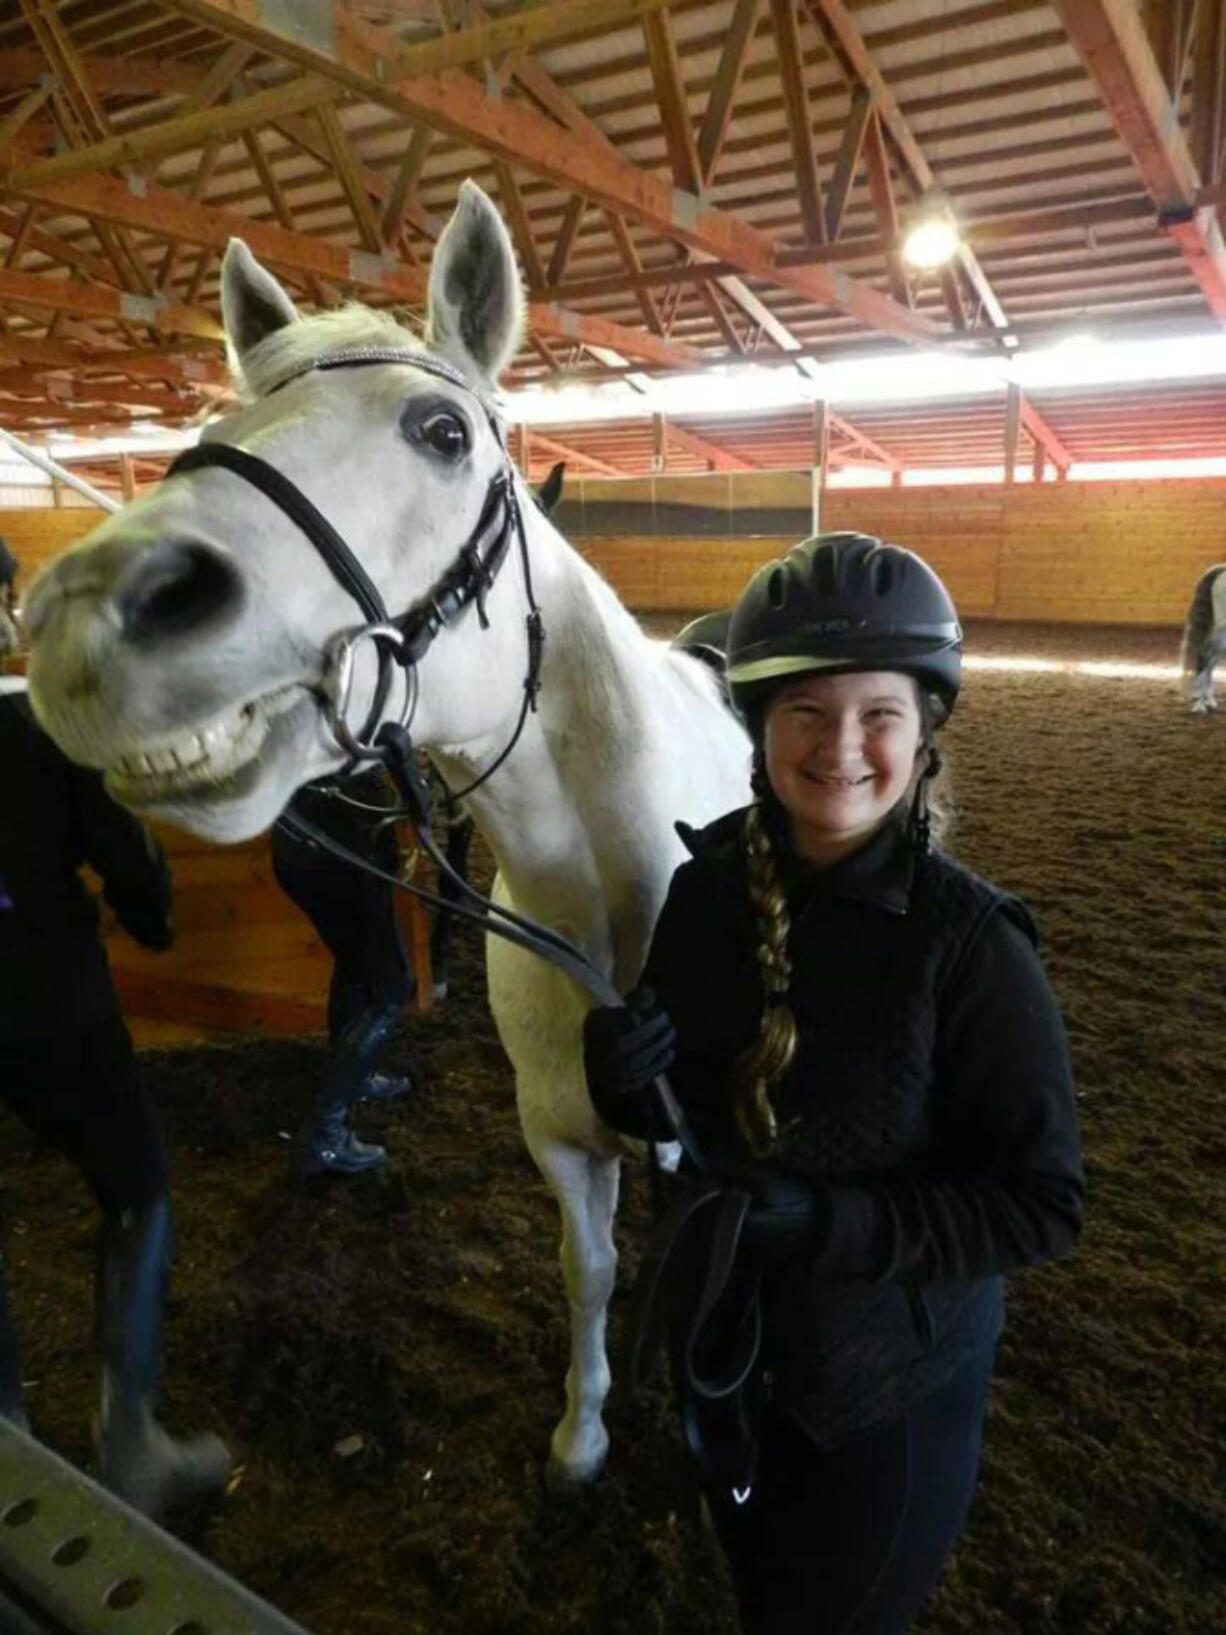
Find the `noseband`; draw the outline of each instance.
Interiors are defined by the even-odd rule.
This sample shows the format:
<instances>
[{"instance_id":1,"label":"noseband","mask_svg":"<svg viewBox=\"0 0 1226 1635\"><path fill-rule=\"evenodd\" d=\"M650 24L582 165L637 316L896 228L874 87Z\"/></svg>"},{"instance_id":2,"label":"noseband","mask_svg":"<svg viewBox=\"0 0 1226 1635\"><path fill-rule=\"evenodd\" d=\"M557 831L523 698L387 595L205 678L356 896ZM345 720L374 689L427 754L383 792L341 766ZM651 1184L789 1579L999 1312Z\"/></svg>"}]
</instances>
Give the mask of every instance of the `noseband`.
<instances>
[{"instance_id":1,"label":"noseband","mask_svg":"<svg viewBox=\"0 0 1226 1635\"><path fill-rule=\"evenodd\" d=\"M405 671L405 698L397 723L406 727L417 697L416 668L440 632L474 604L482 630L490 627L485 601L516 537L518 541L529 610L525 619L528 657L521 709L511 739L492 764L471 784L448 799L458 801L484 783L507 758L521 734L528 712L536 709L545 636L543 621L534 593L524 524L515 488L515 477L494 407L456 370L427 354L407 349L352 347L302 365L283 376L271 390L275 392L307 373L390 364L411 366L461 388L478 400L503 454L503 464L490 480L479 520L449 567L403 615L390 615L381 594L344 538L307 496L277 468L243 448L216 442L202 443L178 456L164 478L209 467L225 469L243 479L279 508L315 547L337 582L359 606L368 623L329 641L325 654L324 701L332 733L353 762L384 756L376 741L391 685L393 665ZM366 723L355 733L346 720L357 648L363 640L374 644L379 668L375 696Z\"/></svg>"}]
</instances>

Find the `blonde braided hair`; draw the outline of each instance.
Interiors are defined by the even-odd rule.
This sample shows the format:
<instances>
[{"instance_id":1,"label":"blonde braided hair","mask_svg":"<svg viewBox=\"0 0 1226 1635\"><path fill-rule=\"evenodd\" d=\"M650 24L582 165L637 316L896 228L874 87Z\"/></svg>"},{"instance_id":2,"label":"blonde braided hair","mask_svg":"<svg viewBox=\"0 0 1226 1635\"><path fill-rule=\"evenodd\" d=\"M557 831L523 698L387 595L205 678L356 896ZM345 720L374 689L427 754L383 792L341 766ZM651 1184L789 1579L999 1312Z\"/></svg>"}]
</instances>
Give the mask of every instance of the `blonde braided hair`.
<instances>
[{"instance_id":1,"label":"blonde braided hair","mask_svg":"<svg viewBox=\"0 0 1226 1635\"><path fill-rule=\"evenodd\" d=\"M765 1000L758 1038L734 1060L730 1076L736 1124L754 1156L766 1156L776 1137L776 1118L769 1094L793 1061L798 1041L797 1023L786 1001L792 973L788 944L790 916L774 850L760 803L753 804L745 814L743 833L749 898L757 914L758 938L756 953L763 980Z\"/></svg>"}]
</instances>

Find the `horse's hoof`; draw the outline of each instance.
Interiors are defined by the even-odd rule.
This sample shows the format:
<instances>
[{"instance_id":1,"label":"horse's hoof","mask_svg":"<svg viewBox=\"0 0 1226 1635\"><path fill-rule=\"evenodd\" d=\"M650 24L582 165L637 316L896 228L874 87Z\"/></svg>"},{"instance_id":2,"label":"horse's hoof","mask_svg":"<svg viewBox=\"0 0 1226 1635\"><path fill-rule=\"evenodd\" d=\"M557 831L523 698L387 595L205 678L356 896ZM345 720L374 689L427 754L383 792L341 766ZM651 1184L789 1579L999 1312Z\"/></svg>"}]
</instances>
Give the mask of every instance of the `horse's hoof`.
<instances>
[{"instance_id":1,"label":"horse's hoof","mask_svg":"<svg viewBox=\"0 0 1226 1635\"><path fill-rule=\"evenodd\" d=\"M553 1498L567 1500L576 1498L587 1490L600 1474L604 1465L604 1455L592 1466L577 1467L565 1464L551 1455L546 1465L544 1478L546 1490Z\"/></svg>"}]
</instances>

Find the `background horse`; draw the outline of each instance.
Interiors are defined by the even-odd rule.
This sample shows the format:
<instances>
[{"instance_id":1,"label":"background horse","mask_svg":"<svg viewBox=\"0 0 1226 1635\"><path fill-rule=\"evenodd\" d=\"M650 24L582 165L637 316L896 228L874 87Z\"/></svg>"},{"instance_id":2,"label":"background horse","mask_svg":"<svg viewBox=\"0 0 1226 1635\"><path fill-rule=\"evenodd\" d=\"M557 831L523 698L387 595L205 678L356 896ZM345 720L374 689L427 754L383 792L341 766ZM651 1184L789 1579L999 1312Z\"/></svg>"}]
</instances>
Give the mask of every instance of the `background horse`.
<instances>
[{"instance_id":1,"label":"background horse","mask_svg":"<svg viewBox=\"0 0 1226 1635\"><path fill-rule=\"evenodd\" d=\"M1226 562L1208 568L1198 581L1189 610L1181 647L1181 661L1186 691L1194 713L1207 713L1218 708L1214 690L1214 670L1217 661L1226 650Z\"/></svg>"},{"instance_id":2,"label":"background horse","mask_svg":"<svg viewBox=\"0 0 1226 1635\"><path fill-rule=\"evenodd\" d=\"M248 406L205 431L205 440L252 452L298 485L351 547L388 608L440 627L421 663L394 672L386 711L408 714L414 738L457 791L513 750L467 802L497 861L496 898L566 934L625 991L636 981L671 873L683 854L673 823L701 824L748 799L749 745L707 667L647 637L605 583L569 548L511 469L493 399L496 379L519 343L524 301L508 236L486 196L468 182L433 258L425 342L362 307L302 320L281 285L235 240L225 257L221 295L231 357ZM131 807L214 840L241 840L269 826L297 786L345 764L326 710L335 638L358 625L352 581L342 584L294 520L231 468L179 470L60 558L30 589L31 693L41 721L72 758L105 769L110 790ZM573 1481L592 1478L605 1458L605 1313L616 1270L612 1230L620 1143L598 1120L586 1094L580 1046L587 995L551 965L494 938L487 945L490 1006L514 1069L526 1144L562 1208L562 1266L572 1322L566 1410L552 1437L552 1469ZM482 553L490 508L511 481L523 532L493 571L470 574L472 601L457 610L443 587ZM355 644L349 722L365 722L378 687L375 643ZM532 606L539 606L546 632L536 710L522 711L532 671Z\"/></svg>"}]
</instances>

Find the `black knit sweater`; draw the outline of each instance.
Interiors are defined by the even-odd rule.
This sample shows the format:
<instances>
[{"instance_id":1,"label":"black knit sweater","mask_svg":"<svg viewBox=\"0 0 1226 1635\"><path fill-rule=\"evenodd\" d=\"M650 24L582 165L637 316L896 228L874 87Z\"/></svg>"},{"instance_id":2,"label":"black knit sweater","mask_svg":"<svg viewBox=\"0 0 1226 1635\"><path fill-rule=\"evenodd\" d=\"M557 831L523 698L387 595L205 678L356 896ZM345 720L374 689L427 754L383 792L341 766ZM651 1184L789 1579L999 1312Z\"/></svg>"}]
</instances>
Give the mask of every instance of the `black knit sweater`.
<instances>
[{"instance_id":1,"label":"black knit sweater","mask_svg":"<svg viewBox=\"0 0 1226 1635\"><path fill-rule=\"evenodd\" d=\"M815 1180L829 1205L829 1228L810 1250L768 1276L766 1357L788 1397L807 1400L811 1419L826 1436L884 1414L945 1378L967 1353L994 1342L1001 1318L999 1273L1066 1254L1077 1238L1081 1220L1083 1172L1066 1040L1058 1007L1036 954L1033 924L1025 907L939 851L917 858L899 821L891 821L856 855L827 870L806 869L781 845L792 924L790 1003L801 1033L794 1062L773 1096L781 1134L772 1161ZM740 840L743 813L730 814L700 833L682 832L694 856L675 872L643 973L677 1026L681 1054L668 1076L699 1138L709 1151L744 1162L727 1087L729 1063L757 1036L763 993ZM614 1121L631 1133L646 1133L640 1105Z\"/></svg>"}]
</instances>

